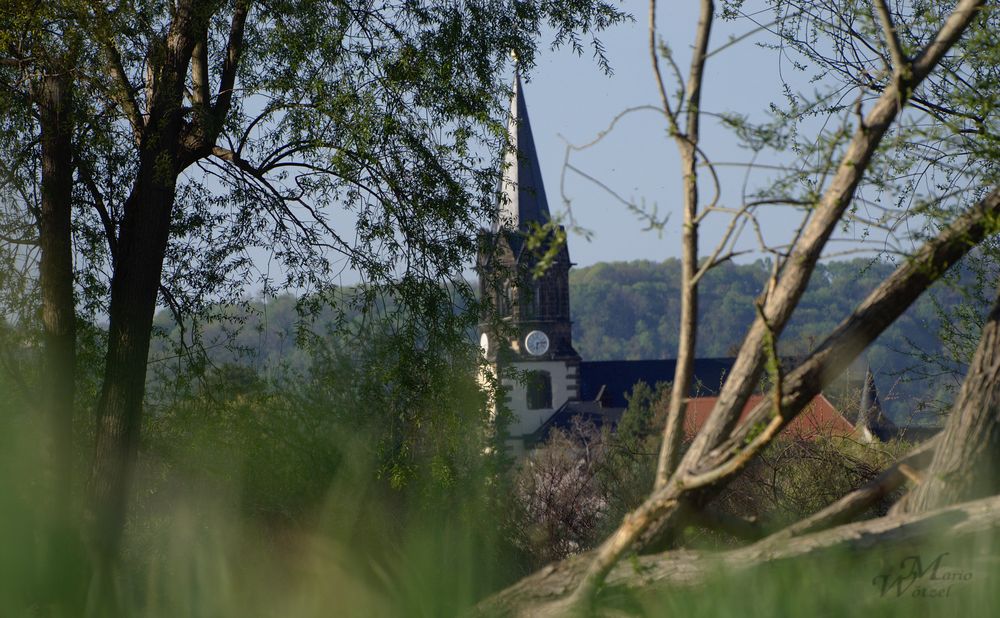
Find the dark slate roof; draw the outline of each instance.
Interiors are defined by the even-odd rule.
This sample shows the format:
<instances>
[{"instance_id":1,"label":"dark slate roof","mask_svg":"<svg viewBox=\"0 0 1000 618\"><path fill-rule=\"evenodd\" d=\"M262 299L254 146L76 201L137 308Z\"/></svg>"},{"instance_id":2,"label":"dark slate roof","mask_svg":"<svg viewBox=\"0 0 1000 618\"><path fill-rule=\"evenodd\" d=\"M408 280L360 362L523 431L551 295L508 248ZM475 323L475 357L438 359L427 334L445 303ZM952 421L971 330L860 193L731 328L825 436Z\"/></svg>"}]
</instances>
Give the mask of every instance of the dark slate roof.
<instances>
[{"instance_id":1,"label":"dark slate roof","mask_svg":"<svg viewBox=\"0 0 1000 618\"><path fill-rule=\"evenodd\" d=\"M623 407L627 405L624 395L631 390L636 383L641 381L651 386L659 382L669 382L673 380L676 360L596 361L581 362L579 370L580 391L579 399L584 402L596 400L600 394L607 407ZM704 396L717 394L725 377L729 374L735 358L704 358L694 360L694 383L690 396Z\"/></svg>"},{"instance_id":2,"label":"dark slate roof","mask_svg":"<svg viewBox=\"0 0 1000 618\"><path fill-rule=\"evenodd\" d=\"M616 427L626 409L625 407L606 407L595 401L567 401L546 420L528 439L531 444L541 443L548 439L551 431L556 428L564 430L570 429L574 418L587 422L592 422L598 429L607 426L612 428Z\"/></svg>"},{"instance_id":3,"label":"dark slate roof","mask_svg":"<svg viewBox=\"0 0 1000 618\"><path fill-rule=\"evenodd\" d=\"M500 220L494 231L502 227L527 231L531 222L542 224L550 220L550 216L539 163L519 75L515 74L510 116L508 127L512 148L504 157L504 169L499 193L500 201Z\"/></svg>"}]
</instances>

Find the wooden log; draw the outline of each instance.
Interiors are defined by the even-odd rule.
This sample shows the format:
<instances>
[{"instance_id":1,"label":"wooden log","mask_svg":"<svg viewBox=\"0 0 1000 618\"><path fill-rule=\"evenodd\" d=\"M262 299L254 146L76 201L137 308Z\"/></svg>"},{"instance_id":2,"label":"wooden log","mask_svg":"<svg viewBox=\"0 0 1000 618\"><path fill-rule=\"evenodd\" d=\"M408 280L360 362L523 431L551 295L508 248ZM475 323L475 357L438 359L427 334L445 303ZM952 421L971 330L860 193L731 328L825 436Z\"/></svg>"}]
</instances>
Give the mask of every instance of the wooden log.
<instances>
[{"instance_id":1,"label":"wooden log","mask_svg":"<svg viewBox=\"0 0 1000 618\"><path fill-rule=\"evenodd\" d=\"M749 546L725 552L674 551L622 561L608 574L606 585L638 590L650 590L660 587L694 586L704 582L708 576L721 570L738 571L780 561L800 560L835 551L861 551L918 543L938 535L947 535L949 541L957 542L981 533L1000 530L1000 495L919 514L902 514L849 524L789 539L782 543L773 543L767 539ZM591 558L589 553L575 556L544 568L480 603L475 610L476 615L497 616L567 616L565 601L580 581Z\"/></svg>"}]
</instances>

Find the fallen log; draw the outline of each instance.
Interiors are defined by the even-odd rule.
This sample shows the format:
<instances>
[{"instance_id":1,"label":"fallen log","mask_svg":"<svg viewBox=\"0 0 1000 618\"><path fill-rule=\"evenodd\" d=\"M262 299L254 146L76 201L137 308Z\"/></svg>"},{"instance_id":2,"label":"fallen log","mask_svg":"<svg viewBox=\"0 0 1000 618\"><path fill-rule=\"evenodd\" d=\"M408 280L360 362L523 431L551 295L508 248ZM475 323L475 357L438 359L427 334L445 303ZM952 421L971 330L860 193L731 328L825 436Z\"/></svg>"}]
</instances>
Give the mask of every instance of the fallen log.
<instances>
[{"instance_id":1,"label":"fallen log","mask_svg":"<svg viewBox=\"0 0 1000 618\"><path fill-rule=\"evenodd\" d=\"M752 545L724 552L704 552L689 550L677 550L655 555L641 556L620 562L608 575L605 586L637 590L648 590L660 587L695 586L720 571L740 571L780 561L803 559L834 551L861 551L920 543L944 534L950 542L957 543L974 535L1000 530L1000 495L915 515L894 515L845 525L788 539L782 543L773 543L767 539ZM579 583L591 558L590 552L550 565L483 601L476 608L476 614L490 616L565 616L565 600Z\"/></svg>"}]
</instances>

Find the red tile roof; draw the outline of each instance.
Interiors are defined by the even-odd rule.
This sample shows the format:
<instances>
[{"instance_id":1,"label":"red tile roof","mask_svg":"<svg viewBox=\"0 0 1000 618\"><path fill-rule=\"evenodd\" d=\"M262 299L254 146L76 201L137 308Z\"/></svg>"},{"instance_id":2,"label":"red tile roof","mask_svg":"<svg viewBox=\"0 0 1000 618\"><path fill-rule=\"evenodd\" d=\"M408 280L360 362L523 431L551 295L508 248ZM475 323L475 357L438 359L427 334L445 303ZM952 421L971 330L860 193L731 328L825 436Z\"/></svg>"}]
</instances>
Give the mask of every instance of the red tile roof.
<instances>
[{"instance_id":1,"label":"red tile roof","mask_svg":"<svg viewBox=\"0 0 1000 618\"><path fill-rule=\"evenodd\" d=\"M834 436L843 437L853 434L854 428L823 395L819 394L810 403L779 435L786 437L803 438L811 439L820 436ZM689 400L685 420L685 439L692 439L705 423L718 398L714 397L697 397ZM764 397L763 395L752 395L744 407L740 420L744 420L749 413Z\"/></svg>"}]
</instances>

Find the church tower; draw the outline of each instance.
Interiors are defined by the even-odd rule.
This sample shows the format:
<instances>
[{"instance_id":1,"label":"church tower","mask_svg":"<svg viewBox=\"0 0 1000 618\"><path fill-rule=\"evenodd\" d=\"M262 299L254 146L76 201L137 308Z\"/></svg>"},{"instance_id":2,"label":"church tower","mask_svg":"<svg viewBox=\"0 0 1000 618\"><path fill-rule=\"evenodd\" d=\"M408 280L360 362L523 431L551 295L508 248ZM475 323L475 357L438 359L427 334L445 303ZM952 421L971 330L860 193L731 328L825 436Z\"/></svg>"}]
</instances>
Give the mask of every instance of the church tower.
<instances>
[{"instance_id":1,"label":"church tower","mask_svg":"<svg viewBox=\"0 0 1000 618\"><path fill-rule=\"evenodd\" d=\"M478 263L482 298L491 298L500 319L500 326L485 319L481 325L480 342L493 370L503 376L508 408L514 416L509 431L512 450L520 453L536 431L564 402L578 399L580 356L572 346L569 293L569 271L571 264L562 226L553 228L520 79L516 74L508 130L512 147L505 156L501 184L498 191L499 218L485 236Z\"/></svg>"}]
</instances>

